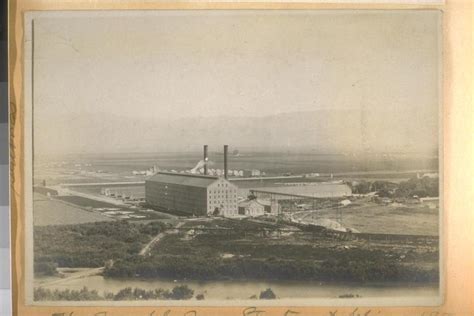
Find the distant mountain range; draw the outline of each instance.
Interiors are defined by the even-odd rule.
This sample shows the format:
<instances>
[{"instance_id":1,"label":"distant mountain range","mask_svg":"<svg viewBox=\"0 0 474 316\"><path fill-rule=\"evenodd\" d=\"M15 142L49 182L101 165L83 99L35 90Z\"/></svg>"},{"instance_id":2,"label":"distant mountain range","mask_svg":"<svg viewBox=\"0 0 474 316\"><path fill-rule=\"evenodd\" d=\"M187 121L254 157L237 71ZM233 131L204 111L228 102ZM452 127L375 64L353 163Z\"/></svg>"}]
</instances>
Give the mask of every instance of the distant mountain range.
<instances>
[{"instance_id":1,"label":"distant mountain range","mask_svg":"<svg viewBox=\"0 0 474 316\"><path fill-rule=\"evenodd\" d=\"M62 117L46 122L35 122L35 147L37 153L100 152L123 152L180 151L199 150L204 143L216 147L228 143L232 149L245 147L266 150L293 150L313 150L335 152L368 151L379 152L395 151L400 152L435 152L438 145L438 125L437 118L430 118L421 114L418 121L407 117L405 113L400 113L395 109L388 109L377 112L363 113L357 110L333 110L325 109L306 112L291 112L261 117L248 115L237 117L224 116L220 117L208 117L184 118L172 120L165 118L133 118L121 117L111 113L84 114L72 117Z\"/></svg>"}]
</instances>

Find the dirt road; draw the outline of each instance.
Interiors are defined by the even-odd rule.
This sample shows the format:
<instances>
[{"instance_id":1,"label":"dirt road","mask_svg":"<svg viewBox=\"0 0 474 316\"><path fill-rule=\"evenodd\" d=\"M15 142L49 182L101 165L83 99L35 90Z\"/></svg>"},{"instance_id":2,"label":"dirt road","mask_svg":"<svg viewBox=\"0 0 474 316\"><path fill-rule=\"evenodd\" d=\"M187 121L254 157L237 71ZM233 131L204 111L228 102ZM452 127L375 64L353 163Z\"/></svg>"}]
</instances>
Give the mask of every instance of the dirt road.
<instances>
[{"instance_id":1,"label":"dirt road","mask_svg":"<svg viewBox=\"0 0 474 316\"><path fill-rule=\"evenodd\" d=\"M54 285L68 281L75 279L83 278L87 277L101 274L104 271L105 267L98 267L100 268L82 269L80 271L73 273L72 273L68 276L60 279L51 281L47 281L40 283L40 286L49 286Z\"/></svg>"},{"instance_id":2,"label":"dirt road","mask_svg":"<svg viewBox=\"0 0 474 316\"><path fill-rule=\"evenodd\" d=\"M178 233L177 229L181 227L186 222L179 222L175 227L174 229L162 232L155 236L150 242L145 245L139 253L140 256L144 256L147 255L154 245L160 241L164 236L171 234Z\"/></svg>"}]
</instances>

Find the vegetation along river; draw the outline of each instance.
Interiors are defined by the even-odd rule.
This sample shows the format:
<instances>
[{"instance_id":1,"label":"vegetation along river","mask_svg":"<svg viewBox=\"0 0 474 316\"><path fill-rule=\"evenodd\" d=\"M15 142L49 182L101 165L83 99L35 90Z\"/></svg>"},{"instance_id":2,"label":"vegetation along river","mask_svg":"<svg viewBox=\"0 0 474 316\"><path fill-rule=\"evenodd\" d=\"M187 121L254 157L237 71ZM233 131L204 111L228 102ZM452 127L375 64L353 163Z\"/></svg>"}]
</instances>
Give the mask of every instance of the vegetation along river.
<instances>
[{"instance_id":1,"label":"vegetation along river","mask_svg":"<svg viewBox=\"0 0 474 316\"><path fill-rule=\"evenodd\" d=\"M128 279L112 279L96 275L87 277L56 282L47 285L48 281L42 287L53 290L55 289L62 290L68 289L73 290L79 290L85 287L91 290L96 290L100 293L107 292L117 292L127 287L138 288L150 290L159 288L166 289L171 289L176 286L184 284L193 289L195 294L203 294L206 299L215 299L219 300L232 299L250 299L253 295L258 296L261 292L270 287L278 298L286 299L299 298L337 298L343 295L357 295L364 298L401 297L433 297L438 295L438 284L430 284L386 283L382 285L376 284L350 284L291 281L257 281L253 280L245 281L208 281L204 282L192 281L152 280ZM46 280L37 279L36 285L38 288L39 282Z\"/></svg>"}]
</instances>

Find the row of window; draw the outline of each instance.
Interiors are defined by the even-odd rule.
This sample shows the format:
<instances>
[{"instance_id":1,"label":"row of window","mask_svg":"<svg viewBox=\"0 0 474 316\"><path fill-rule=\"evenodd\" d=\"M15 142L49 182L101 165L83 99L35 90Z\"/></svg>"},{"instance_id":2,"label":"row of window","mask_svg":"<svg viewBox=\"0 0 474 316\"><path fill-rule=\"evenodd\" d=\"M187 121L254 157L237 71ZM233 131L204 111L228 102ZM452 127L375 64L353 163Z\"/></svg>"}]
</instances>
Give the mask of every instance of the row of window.
<instances>
[{"instance_id":1,"label":"row of window","mask_svg":"<svg viewBox=\"0 0 474 316\"><path fill-rule=\"evenodd\" d=\"M222 205L235 204L233 205L237 204L237 200L225 201L213 200L209 200L209 204L215 205L224 204Z\"/></svg>"},{"instance_id":2,"label":"row of window","mask_svg":"<svg viewBox=\"0 0 474 316\"><path fill-rule=\"evenodd\" d=\"M236 194L230 195L227 194L223 195L225 194L220 195L222 194L212 195L210 193L209 198L209 199L213 199L220 198L218 199L227 198L225 199L230 198L236 198L237 196Z\"/></svg>"},{"instance_id":3,"label":"row of window","mask_svg":"<svg viewBox=\"0 0 474 316\"><path fill-rule=\"evenodd\" d=\"M226 190L209 190L209 194L227 193L235 193L238 191L234 189L228 189Z\"/></svg>"}]
</instances>

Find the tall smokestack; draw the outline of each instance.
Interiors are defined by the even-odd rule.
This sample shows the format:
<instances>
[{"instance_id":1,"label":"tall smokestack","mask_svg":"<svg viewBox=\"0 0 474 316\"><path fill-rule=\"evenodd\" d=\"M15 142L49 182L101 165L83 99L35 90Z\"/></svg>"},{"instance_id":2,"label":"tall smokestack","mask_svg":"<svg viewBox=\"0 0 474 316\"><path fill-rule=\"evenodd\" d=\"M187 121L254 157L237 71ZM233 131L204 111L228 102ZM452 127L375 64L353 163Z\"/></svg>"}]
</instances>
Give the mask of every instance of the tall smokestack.
<instances>
[{"instance_id":1,"label":"tall smokestack","mask_svg":"<svg viewBox=\"0 0 474 316\"><path fill-rule=\"evenodd\" d=\"M203 158L204 162L204 175L207 175L208 173L208 145L204 145L204 154L203 152L204 156Z\"/></svg>"},{"instance_id":2,"label":"tall smokestack","mask_svg":"<svg viewBox=\"0 0 474 316\"><path fill-rule=\"evenodd\" d=\"M227 163L228 163L227 159L228 151L228 145L224 145L224 178L227 179L228 177L228 168Z\"/></svg>"}]
</instances>

